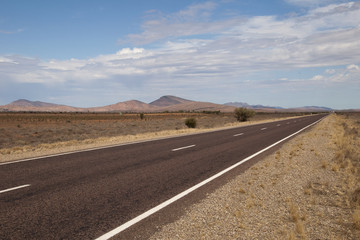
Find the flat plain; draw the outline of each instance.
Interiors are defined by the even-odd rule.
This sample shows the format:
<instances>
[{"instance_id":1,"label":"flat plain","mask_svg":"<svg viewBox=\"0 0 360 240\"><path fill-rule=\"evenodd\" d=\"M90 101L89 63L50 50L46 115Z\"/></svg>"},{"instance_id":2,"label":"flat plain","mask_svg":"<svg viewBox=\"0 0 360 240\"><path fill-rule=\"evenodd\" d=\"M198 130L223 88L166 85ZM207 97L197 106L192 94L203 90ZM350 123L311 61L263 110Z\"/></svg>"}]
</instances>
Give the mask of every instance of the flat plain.
<instances>
[{"instance_id":1,"label":"flat plain","mask_svg":"<svg viewBox=\"0 0 360 240\"><path fill-rule=\"evenodd\" d=\"M123 114L117 113L23 113L19 113L0 113L0 162L5 161L23 158L96 147L162 137L206 131L213 129L267 121L302 115L302 113L259 113L247 123L238 123L232 113L221 113L217 112L203 113L145 113L142 117L140 114L132 113ZM189 129L183 122L188 118L195 118L197 122L197 129Z\"/></svg>"}]
</instances>

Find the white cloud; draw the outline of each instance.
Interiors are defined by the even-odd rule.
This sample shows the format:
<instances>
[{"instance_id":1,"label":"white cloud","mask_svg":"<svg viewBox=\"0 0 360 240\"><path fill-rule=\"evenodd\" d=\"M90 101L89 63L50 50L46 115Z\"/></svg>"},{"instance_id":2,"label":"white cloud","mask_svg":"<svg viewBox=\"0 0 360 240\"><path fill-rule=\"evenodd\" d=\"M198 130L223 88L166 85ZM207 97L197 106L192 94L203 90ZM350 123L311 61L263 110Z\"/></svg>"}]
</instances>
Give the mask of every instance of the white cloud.
<instances>
[{"instance_id":1,"label":"white cloud","mask_svg":"<svg viewBox=\"0 0 360 240\"><path fill-rule=\"evenodd\" d=\"M335 3L340 1L338 0L284 0L287 2L290 4L291 4L304 7L311 7L325 5L332 3Z\"/></svg>"},{"instance_id":2,"label":"white cloud","mask_svg":"<svg viewBox=\"0 0 360 240\"><path fill-rule=\"evenodd\" d=\"M133 57L140 54L144 52L144 49L142 48L135 48L131 49L129 48L125 48L121 50L116 53L116 55L122 55L129 56Z\"/></svg>"},{"instance_id":3,"label":"white cloud","mask_svg":"<svg viewBox=\"0 0 360 240\"><path fill-rule=\"evenodd\" d=\"M219 21L211 21L210 17L211 17L213 11L217 5L213 2L206 2L189 6L187 9L174 13L165 15L156 11L155 12L154 16L148 16L149 20L143 22L142 26L143 32L139 34L130 34L124 39L119 39L118 43L126 43L130 42L134 44L146 44L165 39L182 37L193 36L204 34L217 34L236 22L239 20L235 19L230 19Z\"/></svg>"},{"instance_id":4,"label":"white cloud","mask_svg":"<svg viewBox=\"0 0 360 240\"><path fill-rule=\"evenodd\" d=\"M6 57L1 57L0 55L0 63L5 63L18 64L17 62Z\"/></svg>"},{"instance_id":5,"label":"white cloud","mask_svg":"<svg viewBox=\"0 0 360 240\"><path fill-rule=\"evenodd\" d=\"M319 81L324 79L325 78L321 75L315 75L314 78L313 76L311 80L315 81Z\"/></svg>"},{"instance_id":6,"label":"white cloud","mask_svg":"<svg viewBox=\"0 0 360 240\"><path fill-rule=\"evenodd\" d=\"M311 80L323 80L324 83L328 84L337 83L358 84L360 83L360 67L355 64L351 64L346 66L335 69L326 69L325 71L326 75L324 76L318 75L313 77Z\"/></svg>"},{"instance_id":7,"label":"white cloud","mask_svg":"<svg viewBox=\"0 0 360 240\"><path fill-rule=\"evenodd\" d=\"M329 74L333 74L337 71L334 69L327 69L325 72L325 73Z\"/></svg>"},{"instance_id":8,"label":"white cloud","mask_svg":"<svg viewBox=\"0 0 360 240\"><path fill-rule=\"evenodd\" d=\"M360 67L358 65L352 64L348 66L347 65L347 70L349 70L355 72L359 72L360 71Z\"/></svg>"},{"instance_id":9,"label":"white cloud","mask_svg":"<svg viewBox=\"0 0 360 240\"><path fill-rule=\"evenodd\" d=\"M10 31L2 30L0 28L0 34L5 34L9 35L10 34L14 34L19 33L23 31L23 29L18 29L14 31Z\"/></svg>"}]
</instances>

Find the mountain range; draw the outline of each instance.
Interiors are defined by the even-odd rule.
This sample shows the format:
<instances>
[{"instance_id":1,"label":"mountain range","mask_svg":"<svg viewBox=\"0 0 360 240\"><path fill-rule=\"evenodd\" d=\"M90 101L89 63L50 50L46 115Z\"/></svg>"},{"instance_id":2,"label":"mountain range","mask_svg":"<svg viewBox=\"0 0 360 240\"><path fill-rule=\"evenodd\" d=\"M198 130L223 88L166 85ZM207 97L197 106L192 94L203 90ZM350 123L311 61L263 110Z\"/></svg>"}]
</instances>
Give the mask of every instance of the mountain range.
<instances>
[{"instance_id":1,"label":"mountain range","mask_svg":"<svg viewBox=\"0 0 360 240\"><path fill-rule=\"evenodd\" d=\"M162 112L167 111L171 112L182 111L196 111L200 112L205 111L211 111L232 112L237 107L244 107L253 109L256 111L272 112L277 111L293 111L314 112L333 111L330 108L314 106L298 108L287 109L279 107L275 107L259 105L250 105L246 103L236 102L231 102L223 104L218 104L207 102L193 101L174 96L167 95L161 97L158 99L149 103L145 103L137 100L133 100L122 102L100 107L85 108L81 108L37 101L31 101L24 99L20 99L6 105L0 106L0 111L23 111L46 112Z\"/></svg>"}]
</instances>

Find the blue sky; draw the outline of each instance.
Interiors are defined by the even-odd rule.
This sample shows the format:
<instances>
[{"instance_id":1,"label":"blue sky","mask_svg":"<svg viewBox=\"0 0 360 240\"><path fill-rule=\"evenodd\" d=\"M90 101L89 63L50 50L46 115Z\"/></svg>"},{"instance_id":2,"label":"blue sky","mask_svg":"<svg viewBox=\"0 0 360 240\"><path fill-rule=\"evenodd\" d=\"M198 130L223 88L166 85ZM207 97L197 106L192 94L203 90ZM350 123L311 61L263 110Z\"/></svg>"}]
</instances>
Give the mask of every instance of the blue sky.
<instances>
[{"instance_id":1,"label":"blue sky","mask_svg":"<svg viewBox=\"0 0 360 240\"><path fill-rule=\"evenodd\" d=\"M337 109L360 108L360 2L340 0L216 0L212 1L124 0L83 0L39 1L1 0L0 17L0 105L22 98L82 107L100 106L133 99L150 102L163 95L174 95L193 100L221 103L235 101L275 106L294 107L314 105L331 107Z\"/></svg>"}]
</instances>

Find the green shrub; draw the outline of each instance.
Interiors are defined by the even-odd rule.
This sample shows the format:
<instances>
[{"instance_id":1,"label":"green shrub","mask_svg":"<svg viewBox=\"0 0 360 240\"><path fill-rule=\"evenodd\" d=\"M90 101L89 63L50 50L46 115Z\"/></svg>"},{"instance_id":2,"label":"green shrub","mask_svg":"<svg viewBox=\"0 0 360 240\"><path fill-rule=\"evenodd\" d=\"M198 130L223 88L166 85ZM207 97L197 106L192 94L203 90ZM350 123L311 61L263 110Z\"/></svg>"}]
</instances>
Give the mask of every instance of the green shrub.
<instances>
[{"instance_id":1,"label":"green shrub","mask_svg":"<svg viewBox=\"0 0 360 240\"><path fill-rule=\"evenodd\" d=\"M241 107L243 108L237 108L234 110L234 114L236 119L241 122L243 122L247 121L247 120L255 115L255 111L245 108Z\"/></svg>"},{"instance_id":2,"label":"green shrub","mask_svg":"<svg viewBox=\"0 0 360 240\"><path fill-rule=\"evenodd\" d=\"M189 128L195 128L197 124L197 122L195 118L189 118L185 120L185 125Z\"/></svg>"}]
</instances>

